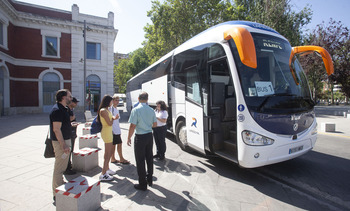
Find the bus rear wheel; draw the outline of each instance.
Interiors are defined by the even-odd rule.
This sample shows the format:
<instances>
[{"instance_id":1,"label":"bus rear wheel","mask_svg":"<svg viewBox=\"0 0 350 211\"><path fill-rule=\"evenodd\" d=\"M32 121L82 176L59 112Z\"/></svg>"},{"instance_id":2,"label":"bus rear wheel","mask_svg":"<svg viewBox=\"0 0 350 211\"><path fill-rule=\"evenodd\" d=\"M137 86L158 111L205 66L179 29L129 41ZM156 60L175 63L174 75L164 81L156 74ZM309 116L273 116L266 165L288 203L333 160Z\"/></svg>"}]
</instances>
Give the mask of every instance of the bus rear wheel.
<instances>
[{"instance_id":1,"label":"bus rear wheel","mask_svg":"<svg viewBox=\"0 0 350 211\"><path fill-rule=\"evenodd\" d=\"M179 121L176 126L176 140L178 145L179 145L182 150L187 151L189 150L187 139L186 125L184 121Z\"/></svg>"}]
</instances>

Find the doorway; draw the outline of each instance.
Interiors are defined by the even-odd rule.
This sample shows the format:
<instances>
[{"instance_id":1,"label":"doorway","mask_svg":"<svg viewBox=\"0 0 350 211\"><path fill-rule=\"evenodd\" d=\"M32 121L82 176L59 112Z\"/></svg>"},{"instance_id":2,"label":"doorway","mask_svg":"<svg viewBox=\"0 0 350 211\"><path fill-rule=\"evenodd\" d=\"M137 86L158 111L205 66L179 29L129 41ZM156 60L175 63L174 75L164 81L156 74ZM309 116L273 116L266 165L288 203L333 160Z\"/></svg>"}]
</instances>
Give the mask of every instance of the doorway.
<instances>
[{"instance_id":1,"label":"doorway","mask_svg":"<svg viewBox=\"0 0 350 211\"><path fill-rule=\"evenodd\" d=\"M87 96L86 95L87 104L87 108L86 106L85 110L88 110L92 112L97 112L100 103L101 97L101 82L100 78L96 75L90 75L87 77L86 86L86 90Z\"/></svg>"}]
</instances>

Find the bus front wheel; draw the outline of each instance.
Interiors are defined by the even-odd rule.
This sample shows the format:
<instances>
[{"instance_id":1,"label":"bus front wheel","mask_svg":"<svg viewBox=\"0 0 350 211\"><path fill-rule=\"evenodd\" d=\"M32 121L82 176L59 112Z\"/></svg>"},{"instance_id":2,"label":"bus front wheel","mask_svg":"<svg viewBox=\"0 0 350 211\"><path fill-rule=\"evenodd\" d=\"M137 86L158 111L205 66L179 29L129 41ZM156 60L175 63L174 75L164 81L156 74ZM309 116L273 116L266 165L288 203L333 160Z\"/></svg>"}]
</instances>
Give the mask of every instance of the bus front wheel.
<instances>
[{"instance_id":1,"label":"bus front wheel","mask_svg":"<svg viewBox=\"0 0 350 211\"><path fill-rule=\"evenodd\" d=\"M186 125L184 121L179 121L176 126L176 140L178 144L182 150L188 151L189 147L188 146L187 138Z\"/></svg>"}]
</instances>

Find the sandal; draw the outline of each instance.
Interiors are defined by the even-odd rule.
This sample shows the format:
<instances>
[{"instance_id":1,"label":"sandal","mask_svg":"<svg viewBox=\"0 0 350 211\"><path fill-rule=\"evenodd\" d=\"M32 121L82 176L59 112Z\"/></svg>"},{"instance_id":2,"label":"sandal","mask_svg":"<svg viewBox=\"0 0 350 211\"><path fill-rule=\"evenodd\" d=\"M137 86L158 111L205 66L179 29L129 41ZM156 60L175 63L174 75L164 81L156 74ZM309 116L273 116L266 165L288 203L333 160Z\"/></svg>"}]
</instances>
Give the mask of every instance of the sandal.
<instances>
[{"instance_id":1,"label":"sandal","mask_svg":"<svg viewBox=\"0 0 350 211\"><path fill-rule=\"evenodd\" d=\"M111 163L120 163L120 161L118 160L114 160L116 161L111 161Z\"/></svg>"},{"instance_id":2,"label":"sandal","mask_svg":"<svg viewBox=\"0 0 350 211\"><path fill-rule=\"evenodd\" d=\"M122 164L130 164L130 161L126 160L122 161L119 162Z\"/></svg>"}]
</instances>

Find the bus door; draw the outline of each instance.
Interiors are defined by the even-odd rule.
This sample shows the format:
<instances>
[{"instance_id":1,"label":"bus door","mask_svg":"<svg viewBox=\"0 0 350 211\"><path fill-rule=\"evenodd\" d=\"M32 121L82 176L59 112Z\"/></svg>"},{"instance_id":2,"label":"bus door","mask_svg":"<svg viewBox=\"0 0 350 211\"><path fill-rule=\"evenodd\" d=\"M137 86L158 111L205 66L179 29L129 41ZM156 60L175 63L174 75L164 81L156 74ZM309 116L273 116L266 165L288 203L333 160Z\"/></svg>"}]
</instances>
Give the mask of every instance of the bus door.
<instances>
[{"instance_id":1,"label":"bus door","mask_svg":"<svg viewBox=\"0 0 350 211\"><path fill-rule=\"evenodd\" d=\"M210 117L210 122L209 126L210 134L210 141L211 151L229 160L236 162L237 160L237 146L236 111L236 100L232 77L231 77L226 58L223 58L208 62L208 66L210 75L210 100L208 112Z\"/></svg>"},{"instance_id":2,"label":"bus door","mask_svg":"<svg viewBox=\"0 0 350 211\"><path fill-rule=\"evenodd\" d=\"M186 86L185 91L186 95L185 100L186 125L187 141L189 146L205 154L204 143L204 115L203 113L204 109L202 96L201 89L202 91L200 80L199 73L197 69L197 65L185 69L186 77Z\"/></svg>"}]
</instances>

